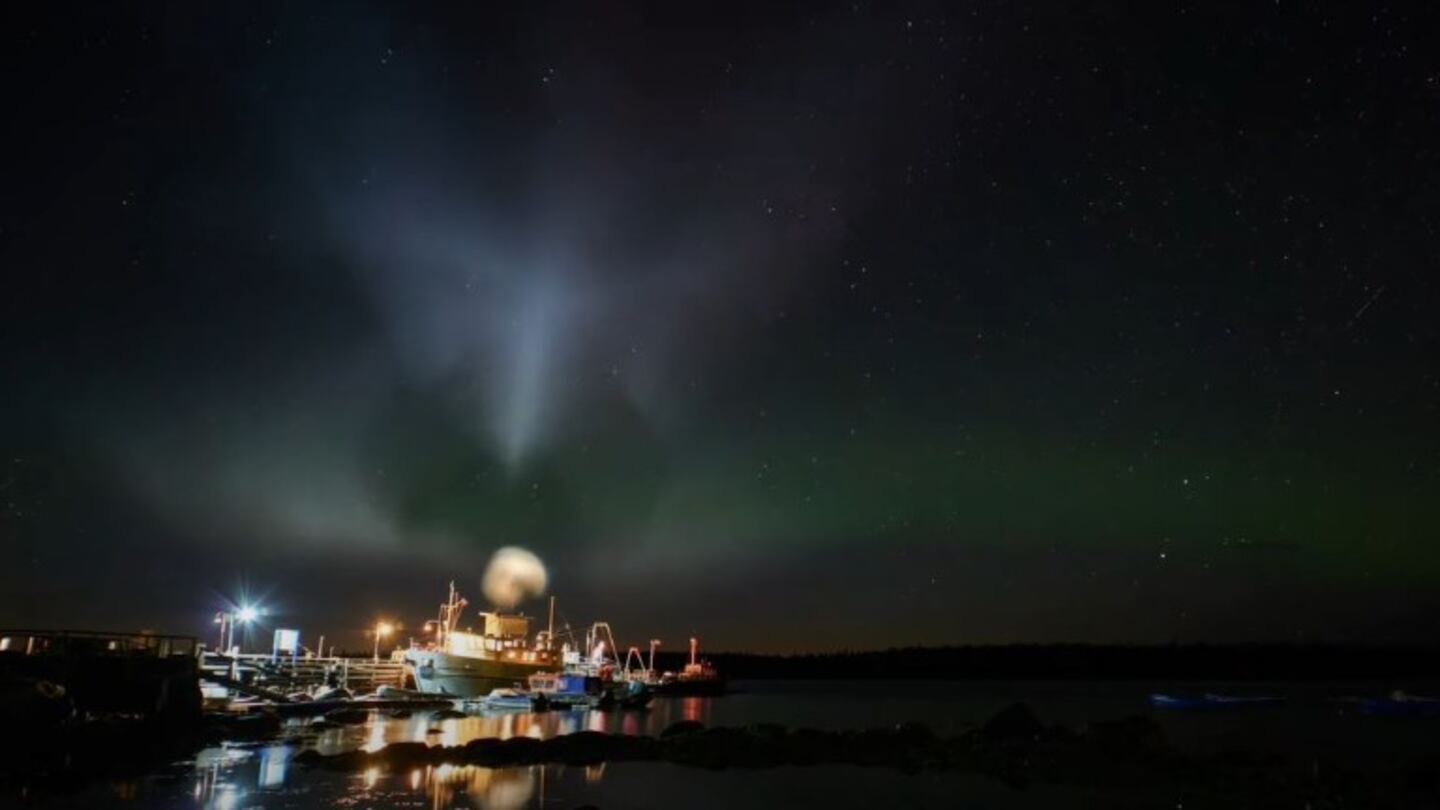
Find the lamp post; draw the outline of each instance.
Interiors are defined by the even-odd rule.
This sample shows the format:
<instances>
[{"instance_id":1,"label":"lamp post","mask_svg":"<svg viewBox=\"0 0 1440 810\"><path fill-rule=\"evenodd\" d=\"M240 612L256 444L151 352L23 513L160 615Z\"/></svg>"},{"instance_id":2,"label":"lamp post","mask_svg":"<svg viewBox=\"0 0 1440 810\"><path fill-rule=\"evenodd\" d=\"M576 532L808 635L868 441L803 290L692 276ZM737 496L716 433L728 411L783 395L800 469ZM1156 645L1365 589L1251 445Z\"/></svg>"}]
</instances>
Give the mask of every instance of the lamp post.
<instances>
[{"instance_id":1,"label":"lamp post","mask_svg":"<svg viewBox=\"0 0 1440 810\"><path fill-rule=\"evenodd\" d=\"M233 634L236 622L247 625L264 615L264 610L254 606L244 605L233 611L225 611L217 612L214 619L214 624L218 625L219 631L218 641L221 645L223 653L228 654L233 646Z\"/></svg>"},{"instance_id":2,"label":"lamp post","mask_svg":"<svg viewBox=\"0 0 1440 810\"><path fill-rule=\"evenodd\" d=\"M381 621L375 625L374 632L375 637L373 659L377 663L379 660L379 647L381 638L390 634L395 629L389 622Z\"/></svg>"}]
</instances>

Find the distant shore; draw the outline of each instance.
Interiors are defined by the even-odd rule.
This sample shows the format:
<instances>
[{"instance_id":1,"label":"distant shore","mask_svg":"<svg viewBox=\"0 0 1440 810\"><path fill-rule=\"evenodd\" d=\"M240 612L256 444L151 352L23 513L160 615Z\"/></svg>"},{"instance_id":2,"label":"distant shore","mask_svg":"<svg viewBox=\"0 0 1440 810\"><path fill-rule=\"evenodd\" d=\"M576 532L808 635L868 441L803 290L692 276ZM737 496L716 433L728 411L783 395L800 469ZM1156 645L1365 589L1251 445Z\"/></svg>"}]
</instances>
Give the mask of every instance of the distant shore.
<instances>
[{"instance_id":1,"label":"distant shore","mask_svg":"<svg viewBox=\"0 0 1440 810\"><path fill-rule=\"evenodd\" d=\"M729 679L961 679L1251 681L1440 680L1440 647L1307 644L1193 644L1159 645L1020 644L997 646L904 647L884 650L786 655L725 652L704 655ZM678 670L687 660L680 653L657 653L655 667L662 670Z\"/></svg>"}]
</instances>

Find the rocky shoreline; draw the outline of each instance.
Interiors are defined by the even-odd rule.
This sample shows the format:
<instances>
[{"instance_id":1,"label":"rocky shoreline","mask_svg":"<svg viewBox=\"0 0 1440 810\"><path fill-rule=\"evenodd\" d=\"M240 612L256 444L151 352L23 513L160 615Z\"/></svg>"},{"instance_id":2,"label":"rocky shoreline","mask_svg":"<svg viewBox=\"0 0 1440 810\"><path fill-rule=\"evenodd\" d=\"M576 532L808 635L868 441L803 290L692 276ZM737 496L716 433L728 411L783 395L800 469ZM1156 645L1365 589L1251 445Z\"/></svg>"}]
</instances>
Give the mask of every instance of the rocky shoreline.
<instances>
[{"instance_id":1,"label":"rocky shoreline","mask_svg":"<svg viewBox=\"0 0 1440 810\"><path fill-rule=\"evenodd\" d=\"M741 727L707 727L688 721L673 724L655 737L582 731L542 740L528 737L476 739L459 746L435 746L420 742L393 743L372 753L358 750L326 755L307 747L314 729L367 721L368 712L334 713L301 728L286 725L274 714L224 719L188 733L148 723L90 723L61 736L32 735L10 749L0 770L0 784L17 779L42 790L73 790L86 779L127 772L137 774L184 758L200 746L221 743L249 747L285 743L300 747L292 762L304 768L351 774L376 770L395 774L440 765L498 768L548 764L583 765L624 762L664 763L707 769L747 769L827 765L891 768L907 773L938 771L975 773L1013 787L1048 785L1103 791L1136 792L1185 802L1184 806L1341 808L1440 806L1440 749L1417 751L1413 758L1378 765L1236 751L1197 757L1170 744L1156 720L1141 714L1073 729L1043 723L1026 705L1014 703L980 726L951 737L918 724L860 731L823 731L766 724Z\"/></svg>"},{"instance_id":2,"label":"rocky shoreline","mask_svg":"<svg viewBox=\"0 0 1440 810\"><path fill-rule=\"evenodd\" d=\"M1440 796L1440 756L1432 755L1378 774L1318 762L1296 763L1281 757L1234 752L1202 758L1189 756L1168 745L1156 721L1142 715L1090 724L1080 731L1044 724L1022 703L1001 711L980 728L946 738L919 724L863 731L794 730L775 725L707 728L692 722L675 723L658 736L626 736L584 731L543 740L524 738L474 740L462 746L432 746L421 743L394 743L373 752L355 751L326 755L308 749L294 758L297 765L355 773L374 768L393 773L429 766L470 765L494 768L542 764L590 765L605 762L660 762L711 769L830 765L895 768L911 774L929 770L967 771L993 778L1017 788L1036 783L1093 788L1147 789L1245 807L1280 806L1319 808L1405 806Z\"/></svg>"}]
</instances>

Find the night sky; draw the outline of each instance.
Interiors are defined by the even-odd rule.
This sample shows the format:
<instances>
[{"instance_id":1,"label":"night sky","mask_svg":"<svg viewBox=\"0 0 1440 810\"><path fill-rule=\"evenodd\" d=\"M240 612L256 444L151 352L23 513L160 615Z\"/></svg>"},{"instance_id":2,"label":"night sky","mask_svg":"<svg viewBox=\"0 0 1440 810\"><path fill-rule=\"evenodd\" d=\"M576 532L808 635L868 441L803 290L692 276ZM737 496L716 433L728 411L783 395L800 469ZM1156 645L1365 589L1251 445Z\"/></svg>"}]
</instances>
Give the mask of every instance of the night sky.
<instances>
[{"instance_id":1,"label":"night sky","mask_svg":"<svg viewBox=\"0 0 1440 810\"><path fill-rule=\"evenodd\" d=\"M28 2L3 11L3 173L0 198L0 624L210 632L224 599L263 599L275 623L360 646L362 628L384 615L417 630L454 580L473 597L491 551L514 543L542 556L566 620L610 619L625 644L698 635L709 648L776 650L1027 641L1434 640L1440 600L1440 62L1435 4L1280 3L687 4L98 4L91 10Z\"/></svg>"}]
</instances>

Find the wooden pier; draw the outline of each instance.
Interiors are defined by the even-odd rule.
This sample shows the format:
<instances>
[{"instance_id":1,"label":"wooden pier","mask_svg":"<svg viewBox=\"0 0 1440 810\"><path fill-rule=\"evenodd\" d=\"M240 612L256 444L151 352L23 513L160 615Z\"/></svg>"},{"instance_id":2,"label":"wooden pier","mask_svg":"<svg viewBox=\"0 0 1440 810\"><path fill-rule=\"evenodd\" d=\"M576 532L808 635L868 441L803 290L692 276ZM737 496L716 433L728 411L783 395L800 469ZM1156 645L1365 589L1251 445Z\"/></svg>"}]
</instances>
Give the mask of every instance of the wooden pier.
<instances>
[{"instance_id":1,"label":"wooden pier","mask_svg":"<svg viewBox=\"0 0 1440 810\"><path fill-rule=\"evenodd\" d=\"M405 687L408 674L406 664L398 661L340 657L293 657L262 654L242 654L233 656L207 651L200 654L199 665L201 680L223 686L240 692L273 699L277 696L327 685L342 687L356 693L373 692L381 686Z\"/></svg>"}]
</instances>

